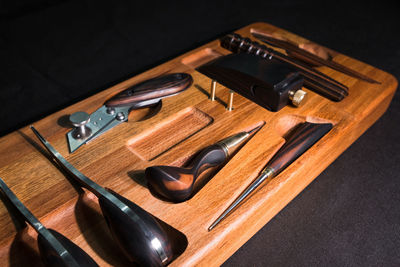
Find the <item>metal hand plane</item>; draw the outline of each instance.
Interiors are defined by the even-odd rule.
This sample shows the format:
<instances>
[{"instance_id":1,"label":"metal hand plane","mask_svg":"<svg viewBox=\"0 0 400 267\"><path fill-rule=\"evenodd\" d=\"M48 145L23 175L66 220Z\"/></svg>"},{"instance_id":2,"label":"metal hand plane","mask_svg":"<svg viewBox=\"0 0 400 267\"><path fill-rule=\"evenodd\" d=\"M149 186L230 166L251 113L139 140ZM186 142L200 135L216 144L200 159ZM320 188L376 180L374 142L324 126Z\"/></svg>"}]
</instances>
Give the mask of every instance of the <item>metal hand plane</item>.
<instances>
[{"instance_id":1,"label":"metal hand plane","mask_svg":"<svg viewBox=\"0 0 400 267\"><path fill-rule=\"evenodd\" d=\"M74 113L70 116L70 121L76 128L67 133L67 137L69 146L70 154L83 145L123 122L127 121L129 113L132 110L154 106L161 103L161 99L175 95L189 88L193 81L191 75L186 73L173 73L147 80L122 91L106 101L103 106L90 115L81 111Z\"/></svg>"}]
</instances>

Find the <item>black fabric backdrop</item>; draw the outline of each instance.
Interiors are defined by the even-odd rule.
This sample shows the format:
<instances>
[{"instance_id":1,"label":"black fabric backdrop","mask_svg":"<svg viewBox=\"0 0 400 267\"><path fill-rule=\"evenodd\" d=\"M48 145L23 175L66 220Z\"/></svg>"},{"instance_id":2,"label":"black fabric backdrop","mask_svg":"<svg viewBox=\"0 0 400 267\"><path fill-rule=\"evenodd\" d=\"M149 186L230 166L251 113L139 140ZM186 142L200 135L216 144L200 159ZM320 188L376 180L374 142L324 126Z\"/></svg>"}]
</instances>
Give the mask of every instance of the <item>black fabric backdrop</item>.
<instances>
[{"instance_id":1,"label":"black fabric backdrop","mask_svg":"<svg viewBox=\"0 0 400 267\"><path fill-rule=\"evenodd\" d=\"M268 22L389 72L400 78L399 9L393 1L348 1L340 2L279 0L275 1L169 1L152 2L82 0L58 1L43 0L7 1L2 0L0 6L0 135L4 135L104 89L127 78L137 74L243 26L258 21ZM400 97L398 91L387 113L295 199L224 264L228 266L400 266L400 175L399 139Z\"/></svg>"}]
</instances>

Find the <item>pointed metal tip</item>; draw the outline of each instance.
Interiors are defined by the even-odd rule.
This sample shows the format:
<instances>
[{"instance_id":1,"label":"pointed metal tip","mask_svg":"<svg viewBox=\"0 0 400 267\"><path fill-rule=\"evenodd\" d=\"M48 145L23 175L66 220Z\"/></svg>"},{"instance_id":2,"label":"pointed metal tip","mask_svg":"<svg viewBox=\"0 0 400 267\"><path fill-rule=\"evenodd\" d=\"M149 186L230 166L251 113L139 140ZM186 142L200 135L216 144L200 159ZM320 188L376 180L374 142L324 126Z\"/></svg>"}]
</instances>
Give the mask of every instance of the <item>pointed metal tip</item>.
<instances>
[{"instance_id":1,"label":"pointed metal tip","mask_svg":"<svg viewBox=\"0 0 400 267\"><path fill-rule=\"evenodd\" d=\"M251 133L256 132L260 129L265 125L265 122L263 122L263 123L259 125L252 129L253 130L248 131L248 134L253 134Z\"/></svg>"},{"instance_id":2,"label":"pointed metal tip","mask_svg":"<svg viewBox=\"0 0 400 267\"><path fill-rule=\"evenodd\" d=\"M226 216L230 211L230 209L227 210L223 213L208 227L208 231L210 231L216 227Z\"/></svg>"},{"instance_id":3,"label":"pointed metal tip","mask_svg":"<svg viewBox=\"0 0 400 267\"><path fill-rule=\"evenodd\" d=\"M44 143L45 142L46 142L45 138L35 129L33 125L31 125L30 128L33 132L38 138L40 141Z\"/></svg>"},{"instance_id":4,"label":"pointed metal tip","mask_svg":"<svg viewBox=\"0 0 400 267\"><path fill-rule=\"evenodd\" d=\"M214 221L208 228L209 233L211 230L215 228L216 225L220 222L221 218L220 216L216 221Z\"/></svg>"}]
</instances>

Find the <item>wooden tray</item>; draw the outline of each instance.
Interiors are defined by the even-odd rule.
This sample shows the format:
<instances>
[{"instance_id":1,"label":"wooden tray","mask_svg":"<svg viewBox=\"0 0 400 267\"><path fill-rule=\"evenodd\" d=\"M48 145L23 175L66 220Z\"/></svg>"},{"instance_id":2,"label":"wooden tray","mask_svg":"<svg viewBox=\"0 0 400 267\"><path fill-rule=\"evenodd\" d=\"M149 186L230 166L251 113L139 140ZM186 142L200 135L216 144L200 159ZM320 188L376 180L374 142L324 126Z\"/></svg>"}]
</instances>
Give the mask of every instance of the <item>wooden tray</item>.
<instances>
[{"instance_id":1,"label":"wooden tray","mask_svg":"<svg viewBox=\"0 0 400 267\"><path fill-rule=\"evenodd\" d=\"M171 266L220 265L298 194L385 112L396 90L397 82L393 76L373 67L341 54L331 51L336 61L380 81L382 84L370 84L321 66L319 70L349 87L349 96L340 102L332 102L306 89L309 95L308 102L300 108L287 106L278 112L269 112L237 94L234 99L234 110L230 112L225 109L229 91L219 85L217 89L217 101L211 102L208 97L211 80L193 69L212 59L230 52L219 46L216 40L119 84L43 119L34 124L49 142L77 168L102 186L109 187L182 232L187 236L189 245L182 255L172 262ZM124 258L115 247L100 211L96 198L90 193L79 195L69 181L46 157L43 148L29 129L25 127L0 139L0 175L27 207L48 227L59 231L80 246L102 266L126 266ZM93 112L111 95L143 80L168 72L188 72L194 77L194 84L182 94L164 100L161 112L147 120L137 119L144 115L133 112L131 121L118 126L70 155L65 135L69 129L63 127L61 122L70 114L77 111ZM247 142L245 146L191 199L177 205L157 199L142 185L144 168L154 165L181 165L197 151L228 136L253 127L262 121L266 125ZM208 227L258 174L272 156L284 142L283 136L293 127L303 121L334 123L334 128L315 145L272 181L259 189L232 214L211 232L206 231ZM30 228L17 235L13 221L4 204L0 200L0 266L32 264L38 256L35 232ZM255 23L236 31L249 38L251 29L277 33L299 43L307 40L266 23Z\"/></svg>"}]
</instances>

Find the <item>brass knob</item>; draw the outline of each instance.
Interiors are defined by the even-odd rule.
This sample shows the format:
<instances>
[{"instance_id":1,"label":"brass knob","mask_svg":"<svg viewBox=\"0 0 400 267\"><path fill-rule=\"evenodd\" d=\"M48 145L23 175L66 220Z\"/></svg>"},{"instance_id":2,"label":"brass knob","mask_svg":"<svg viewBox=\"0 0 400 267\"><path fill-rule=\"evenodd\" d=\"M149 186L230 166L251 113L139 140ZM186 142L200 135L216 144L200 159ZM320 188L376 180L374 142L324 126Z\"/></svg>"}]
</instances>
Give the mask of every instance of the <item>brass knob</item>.
<instances>
[{"instance_id":1,"label":"brass knob","mask_svg":"<svg viewBox=\"0 0 400 267\"><path fill-rule=\"evenodd\" d=\"M304 91L300 89L299 90L293 91L289 91L289 98L294 106L298 107L303 104L305 103L307 96L307 92Z\"/></svg>"}]
</instances>

